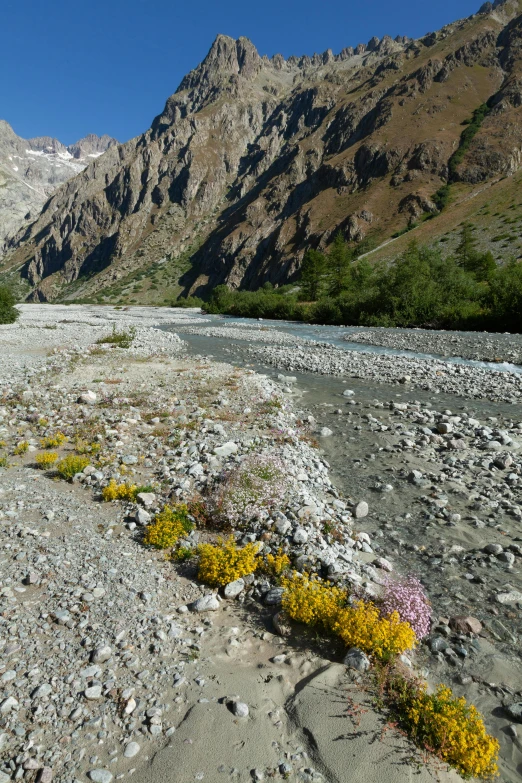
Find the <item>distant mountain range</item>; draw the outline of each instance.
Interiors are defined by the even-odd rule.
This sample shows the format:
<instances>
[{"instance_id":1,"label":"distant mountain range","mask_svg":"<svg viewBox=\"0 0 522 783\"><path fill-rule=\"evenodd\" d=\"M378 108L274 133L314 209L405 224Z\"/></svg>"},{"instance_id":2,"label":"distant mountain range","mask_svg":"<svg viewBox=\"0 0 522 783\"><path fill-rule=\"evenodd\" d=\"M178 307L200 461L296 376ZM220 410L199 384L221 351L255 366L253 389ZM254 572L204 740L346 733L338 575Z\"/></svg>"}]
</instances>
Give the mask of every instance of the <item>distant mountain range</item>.
<instances>
[{"instance_id":1,"label":"distant mountain range","mask_svg":"<svg viewBox=\"0 0 522 783\"><path fill-rule=\"evenodd\" d=\"M107 139L107 150L55 191L37 218L11 239L0 270L5 279L22 281L33 300L162 301L181 291L205 295L217 284L253 289L267 281L278 284L296 280L306 247L325 248L339 230L351 243L366 239L378 246L373 258L389 257L413 237L451 248L463 220L474 220L497 258L521 254L520 231L510 224L519 220L522 165L522 0L485 3L477 13L416 40L384 38L311 57L260 56L250 40L218 35L204 61L186 76L146 133L120 146ZM25 170L50 154L66 180L72 167L82 165L103 147L90 152L80 143L80 158L71 150L51 152L22 141ZM24 170L12 153L7 159L11 178ZM7 167L2 144L2 172Z\"/></svg>"},{"instance_id":2,"label":"distant mountain range","mask_svg":"<svg viewBox=\"0 0 522 783\"><path fill-rule=\"evenodd\" d=\"M101 137L91 134L72 145L66 146L56 139L49 137L39 137L26 140L16 135L11 126L4 120L0 120L0 252L7 239L20 229L24 222L36 219L49 196L63 183L81 171L93 160L105 152L109 147L117 144L116 140L105 135Z\"/></svg>"}]
</instances>

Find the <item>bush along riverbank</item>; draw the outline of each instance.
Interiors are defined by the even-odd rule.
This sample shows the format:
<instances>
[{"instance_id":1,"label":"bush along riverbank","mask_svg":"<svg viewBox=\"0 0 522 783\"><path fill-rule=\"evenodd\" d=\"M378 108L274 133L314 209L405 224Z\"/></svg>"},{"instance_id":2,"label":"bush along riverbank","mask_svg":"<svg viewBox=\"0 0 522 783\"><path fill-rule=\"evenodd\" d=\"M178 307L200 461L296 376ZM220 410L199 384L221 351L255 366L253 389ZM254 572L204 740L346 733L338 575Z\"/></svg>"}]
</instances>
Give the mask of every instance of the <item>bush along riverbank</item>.
<instances>
[{"instance_id":1,"label":"bush along riverbank","mask_svg":"<svg viewBox=\"0 0 522 783\"><path fill-rule=\"evenodd\" d=\"M360 250L350 249L339 234L327 254L309 249L303 261L298 291L295 285L275 289L269 284L256 291L233 291L224 286L216 286L208 302L193 298L175 301L174 306L202 306L208 313L219 313L242 317L293 320L323 324L482 330L520 332L522 328L522 264L513 260L498 267L491 254L477 251L471 226L465 225L455 255L443 257L439 250L419 246L414 243L391 264L371 264L365 257L359 258Z\"/></svg>"},{"instance_id":2,"label":"bush along riverbank","mask_svg":"<svg viewBox=\"0 0 522 783\"><path fill-rule=\"evenodd\" d=\"M49 358L32 355L33 342L27 329L27 365L17 370L7 349L1 355L11 372L0 405L2 472L0 539L11 556L4 562L6 586L2 591L6 670L2 675L0 771L2 783L16 778L16 769L38 771L38 778L62 783L86 776L94 783L108 783L131 772L141 760L173 747L180 765L191 750L183 737L184 725L189 720L192 744L204 744L205 751L184 779L214 779L219 766L237 767L237 758L221 748L219 759L208 752L208 710L218 710L223 731L237 731L235 721L248 720L250 707L235 694L241 688L249 692L264 765L257 777L326 782L322 773L309 767L313 757L327 770L321 744L301 755L295 751L295 735L285 727L288 692L277 690L280 679L291 688L340 659L362 688L371 688L374 700L422 752L416 760L439 758L464 776L494 777L499 746L474 708L443 685L432 694L415 670L415 649L430 631L432 608L419 580L395 574L393 564L361 528L370 511L367 500L339 496L312 436L318 427L312 415L296 411L276 382L251 371L188 356L178 337L145 327L129 334L128 347L102 339L87 322L63 325L62 347ZM269 645L271 666L302 661L284 675L259 677L268 653L253 642ZM315 631L326 640L322 657L311 655ZM305 645L294 644L299 627L312 628ZM251 754L239 774L251 778ZM23 319L13 332L23 338ZM276 633L258 630L260 620ZM393 756L382 764L399 764Z\"/></svg>"}]
</instances>

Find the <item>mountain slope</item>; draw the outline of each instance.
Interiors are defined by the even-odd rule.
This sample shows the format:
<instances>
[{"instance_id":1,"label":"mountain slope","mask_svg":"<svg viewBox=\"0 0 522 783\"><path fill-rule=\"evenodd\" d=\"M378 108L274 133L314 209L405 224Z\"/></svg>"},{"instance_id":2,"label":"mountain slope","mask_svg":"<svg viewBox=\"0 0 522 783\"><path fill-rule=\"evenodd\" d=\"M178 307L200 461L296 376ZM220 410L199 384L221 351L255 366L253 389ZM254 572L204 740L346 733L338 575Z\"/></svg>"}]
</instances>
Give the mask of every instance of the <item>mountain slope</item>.
<instances>
[{"instance_id":1,"label":"mountain slope","mask_svg":"<svg viewBox=\"0 0 522 783\"><path fill-rule=\"evenodd\" d=\"M10 125L5 120L0 120L0 254L3 245L31 216L33 220L37 217L44 203L57 187L84 169L92 159L102 154L109 147L118 142L107 136L99 137L92 134L68 147L52 137L40 137L26 140L16 135Z\"/></svg>"},{"instance_id":2,"label":"mountain slope","mask_svg":"<svg viewBox=\"0 0 522 783\"><path fill-rule=\"evenodd\" d=\"M249 40L218 36L205 60L185 78L146 134L112 148L54 193L38 219L11 243L12 251L3 267L18 270L32 284L34 300L102 295L118 298L147 268L168 265L173 278L180 275L184 291L201 294L222 281L236 287L255 287L267 280L278 284L294 278L307 245L324 247L339 229L353 242L367 236L380 244L415 221L437 213L432 195L451 178L452 198L459 204L493 183L514 175L522 166L522 0L486 3L479 13L417 40L373 39L365 46L301 58L261 57ZM486 101L491 110L456 166L448 165L459 145L463 124ZM428 222L446 232L454 208Z\"/></svg>"}]
</instances>

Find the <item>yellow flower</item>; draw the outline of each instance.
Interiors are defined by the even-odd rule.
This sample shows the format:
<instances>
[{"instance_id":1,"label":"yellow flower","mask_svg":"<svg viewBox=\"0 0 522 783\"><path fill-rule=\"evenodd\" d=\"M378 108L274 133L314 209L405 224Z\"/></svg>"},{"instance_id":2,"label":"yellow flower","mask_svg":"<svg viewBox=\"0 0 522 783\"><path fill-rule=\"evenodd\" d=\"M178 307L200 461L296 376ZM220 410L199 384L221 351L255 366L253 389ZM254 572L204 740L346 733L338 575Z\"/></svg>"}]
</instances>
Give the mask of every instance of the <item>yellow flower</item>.
<instances>
[{"instance_id":1,"label":"yellow flower","mask_svg":"<svg viewBox=\"0 0 522 783\"><path fill-rule=\"evenodd\" d=\"M55 452L42 452L44 453L37 454L35 458L35 462L38 467L42 469L46 469L52 467L58 459L58 454Z\"/></svg>"},{"instance_id":2,"label":"yellow flower","mask_svg":"<svg viewBox=\"0 0 522 783\"><path fill-rule=\"evenodd\" d=\"M188 510L186 504L179 504L174 507L165 506L163 510L156 516L154 522L147 526L144 537L144 543L159 549L164 549L173 547L179 539L191 530L193 526L188 516Z\"/></svg>"},{"instance_id":3,"label":"yellow flower","mask_svg":"<svg viewBox=\"0 0 522 783\"><path fill-rule=\"evenodd\" d=\"M208 543L199 545L197 549L199 560L198 579L203 582L212 586L220 586L225 585L241 577L254 572L258 564L258 555L259 545L251 542L240 549L232 536L226 541L219 539L216 546Z\"/></svg>"}]
</instances>

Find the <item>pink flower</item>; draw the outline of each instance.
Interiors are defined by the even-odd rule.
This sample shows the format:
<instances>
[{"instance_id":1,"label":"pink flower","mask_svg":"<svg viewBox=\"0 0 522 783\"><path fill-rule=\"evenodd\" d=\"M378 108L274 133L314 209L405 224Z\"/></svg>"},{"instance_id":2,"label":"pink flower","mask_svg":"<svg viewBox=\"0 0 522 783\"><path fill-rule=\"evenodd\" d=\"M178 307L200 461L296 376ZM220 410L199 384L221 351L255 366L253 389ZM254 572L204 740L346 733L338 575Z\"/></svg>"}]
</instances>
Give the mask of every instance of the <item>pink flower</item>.
<instances>
[{"instance_id":1,"label":"pink flower","mask_svg":"<svg viewBox=\"0 0 522 783\"><path fill-rule=\"evenodd\" d=\"M382 616L388 616L397 611L401 620L410 624L419 640L428 635L431 621L431 605L422 585L416 577L410 575L404 578L395 579L389 578L384 589L384 595L381 606L381 612Z\"/></svg>"}]
</instances>

